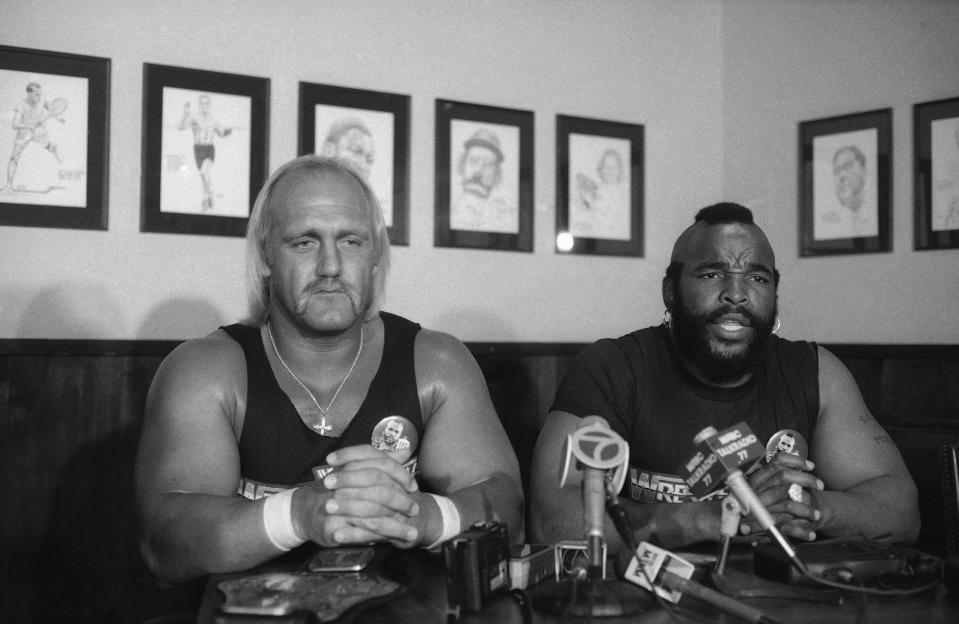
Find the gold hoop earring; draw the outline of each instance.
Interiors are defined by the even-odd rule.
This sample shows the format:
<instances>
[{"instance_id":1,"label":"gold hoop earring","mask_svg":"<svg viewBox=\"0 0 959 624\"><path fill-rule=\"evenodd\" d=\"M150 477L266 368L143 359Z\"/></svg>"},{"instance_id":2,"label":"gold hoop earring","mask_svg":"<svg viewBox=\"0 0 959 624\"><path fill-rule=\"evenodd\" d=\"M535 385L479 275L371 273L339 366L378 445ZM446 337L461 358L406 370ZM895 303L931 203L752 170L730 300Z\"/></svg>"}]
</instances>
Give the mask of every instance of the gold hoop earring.
<instances>
[{"instance_id":1,"label":"gold hoop earring","mask_svg":"<svg viewBox=\"0 0 959 624\"><path fill-rule=\"evenodd\" d=\"M778 334L779 329L780 331L781 323L780 318L777 316L775 320L774 325L772 329L772 334Z\"/></svg>"}]
</instances>

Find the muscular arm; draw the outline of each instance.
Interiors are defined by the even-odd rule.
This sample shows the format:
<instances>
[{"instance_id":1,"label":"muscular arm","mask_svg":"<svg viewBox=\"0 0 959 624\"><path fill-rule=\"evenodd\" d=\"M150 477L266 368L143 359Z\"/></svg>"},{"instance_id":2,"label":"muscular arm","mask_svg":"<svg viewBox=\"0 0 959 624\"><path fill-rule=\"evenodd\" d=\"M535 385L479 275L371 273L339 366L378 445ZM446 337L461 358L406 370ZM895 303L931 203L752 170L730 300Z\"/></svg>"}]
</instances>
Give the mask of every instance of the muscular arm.
<instances>
[{"instance_id":1,"label":"muscular arm","mask_svg":"<svg viewBox=\"0 0 959 624\"><path fill-rule=\"evenodd\" d=\"M135 474L141 551L151 570L164 581L180 581L205 573L245 569L277 553L262 528L262 500L254 503L235 495L240 476L238 451L230 417L237 412L236 375L245 380L242 355L230 354L231 347L224 338L213 335L180 346L161 364L148 393L144 423L137 457ZM238 357L238 365L230 364Z\"/></svg>"},{"instance_id":2,"label":"muscular arm","mask_svg":"<svg viewBox=\"0 0 959 624\"><path fill-rule=\"evenodd\" d=\"M517 459L491 402L483 375L471 354L461 342L446 334L421 329L415 342L415 368L426 428L419 456L419 465L426 491L448 497L457 506L463 530L480 520L495 520L507 523L512 541L519 542L524 539L523 496ZM440 535L438 509L427 496L421 504L427 527L420 540L421 545L430 543Z\"/></svg>"},{"instance_id":3,"label":"muscular arm","mask_svg":"<svg viewBox=\"0 0 959 624\"><path fill-rule=\"evenodd\" d=\"M536 543L552 543L564 539L585 539L580 487L559 488L559 480L564 442L567 436L578 428L581 419L565 411L553 411L540 433L534 452L530 484L531 506L530 528L532 541ZM647 540L666 548L676 548L701 541L718 539L720 511L718 502L673 504L669 503L639 504L621 497L620 502L629 516L636 542ZM624 546L608 517L605 530L607 543L612 551Z\"/></svg>"},{"instance_id":4,"label":"muscular arm","mask_svg":"<svg viewBox=\"0 0 959 624\"><path fill-rule=\"evenodd\" d=\"M868 538L910 543L917 538L920 524L916 487L894 442L869 412L850 372L832 353L819 348L820 413L810 446L812 459L816 465L815 472L825 484L825 492L813 492L814 502L823 514L817 528L828 536L862 535Z\"/></svg>"},{"instance_id":5,"label":"muscular arm","mask_svg":"<svg viewBox=\"0 0 959 624\"><path fill-rule=\"evenodd\" d=\"M268 538L263 525L263 500L250 501L235 494L241 477L234 421L245 408L245 361L239 346L220 332L179 346L160 366L149 391L137 459L135 478L141 552L151 571L162 581L177 582L208 573L244 570L276 556L281 552ZM324 481L297 488L292 503L292 522L298 534L323 546L407 537L409 527L395 516L413 514L412 501L402 490L413 481L401 467L370 447L350 447L338 453L354 463L353 469L337 475L336 489ZM332 498L345 493L349 501L337 501L338 509L328 508ZM357 519L367 525L356 527Z\"/></svg>"}]
</instances>

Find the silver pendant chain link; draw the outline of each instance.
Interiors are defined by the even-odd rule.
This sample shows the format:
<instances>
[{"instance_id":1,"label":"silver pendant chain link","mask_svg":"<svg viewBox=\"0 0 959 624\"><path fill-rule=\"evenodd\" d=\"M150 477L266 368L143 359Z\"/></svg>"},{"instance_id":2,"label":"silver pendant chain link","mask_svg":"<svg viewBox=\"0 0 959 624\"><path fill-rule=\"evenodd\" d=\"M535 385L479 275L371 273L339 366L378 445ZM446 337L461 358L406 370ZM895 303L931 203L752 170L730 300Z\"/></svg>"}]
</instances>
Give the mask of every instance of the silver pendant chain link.
<instances>
[{"instance_id":1,"label":"silver pendant chain link","mask_svg":"<svg viewBox=\"0 0 959 624\"><path fill-rule=\"evenodd\" d=\"M326 424L326 418L340 392L351 375L359 359L363 349L364 343L364 329L362 324L360 330L360 343L355 357L347 373L338 386L326 408L321 407L315 396L310 390L297 376L283 358L279 351L271 328L271 324L267 322L267 330L273 350L278 360L290 376L304 391L310 398L320 413L321 417L320 423L312 425L313 429L317 430L320 434L325 436L327 431L333 428Z\"/></svg>"}]
</instances>

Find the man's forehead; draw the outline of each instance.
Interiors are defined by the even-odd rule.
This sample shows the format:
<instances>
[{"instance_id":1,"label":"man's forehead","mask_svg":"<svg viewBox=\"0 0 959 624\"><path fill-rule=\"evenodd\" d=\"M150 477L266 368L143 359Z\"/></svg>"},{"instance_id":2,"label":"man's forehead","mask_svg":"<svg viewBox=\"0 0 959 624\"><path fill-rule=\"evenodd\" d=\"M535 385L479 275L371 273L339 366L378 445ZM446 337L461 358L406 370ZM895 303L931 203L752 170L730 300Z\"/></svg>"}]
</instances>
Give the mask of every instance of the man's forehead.
<instances>
[{"instance_id":1,"label":"man's forehead","mask_svg":"<svg viewBox=\"0 0 959 624\"><path fill-rule=\"evenodd\" d=\"M698 265L711 263L764 265L771 270L775 267L774 255L771 246L759 227L753 224L732 223L711 225L701 222L690 229L687 234L674 251L672 260L682 262L689 268Z\"/></svg>"},{"instance_id":2,"label":"man's forehead","mask_svg":"<svg viewBox=\"0 0 959 624\"><path fill-rule=\"evenodd\" d=\"M355 204L366 205L367 199L360 184L349 174L343 171L331 171L311 169L302 169L290 172L278 181L274 189L272 201L287 203L293 200L307 202L314 202L342 204Z\"/></svg>"}]
</instances>

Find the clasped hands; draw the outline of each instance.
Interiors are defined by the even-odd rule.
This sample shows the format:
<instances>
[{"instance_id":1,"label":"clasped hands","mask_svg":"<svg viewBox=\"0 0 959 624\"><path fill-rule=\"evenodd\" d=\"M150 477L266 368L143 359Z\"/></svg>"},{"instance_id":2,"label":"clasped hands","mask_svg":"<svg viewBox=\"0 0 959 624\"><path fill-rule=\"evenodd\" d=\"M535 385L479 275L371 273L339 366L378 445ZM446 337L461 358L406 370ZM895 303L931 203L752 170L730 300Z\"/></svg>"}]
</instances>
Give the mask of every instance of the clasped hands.
<instances>
[{"instance_id":1,"label":"clasped hands","mask_svg":"<svg viewBox=\"0 0 959 624\"><path fill-rule=\"evenodd\" d=\"M365 444L340 449L328 456L326 461L334 470L322 479L298 488L293 499L293 523L300 535L324 547L386 541L404 549L429 542L431 533L439 534L437 519L429 523L435 505L419 489L414 477L387 453Z\"/></svg>"},{"instance_id":2,"label":"clasped hands","mask_svg":"<svg viewBox=\"0 0 959 624\"><path fill-rule=\"evenodd\" d=\"M813 492L823 492L824 483L811 472L815 467L814 463L795 455L781 453L776 455L768 465L764 465L747 477L750 486L773 518L780 531L787 537L805 541L812 541L816 539L816 528L823 515L817 504L817 499ZM740 525L741 532L746 535L763 531L758 522L749 514ZM794 484L802 488L801 500L794 500L788 490Z\"/></svg>"}]
</instances>

